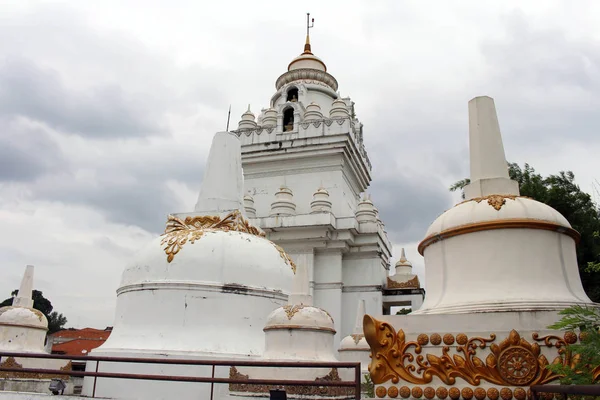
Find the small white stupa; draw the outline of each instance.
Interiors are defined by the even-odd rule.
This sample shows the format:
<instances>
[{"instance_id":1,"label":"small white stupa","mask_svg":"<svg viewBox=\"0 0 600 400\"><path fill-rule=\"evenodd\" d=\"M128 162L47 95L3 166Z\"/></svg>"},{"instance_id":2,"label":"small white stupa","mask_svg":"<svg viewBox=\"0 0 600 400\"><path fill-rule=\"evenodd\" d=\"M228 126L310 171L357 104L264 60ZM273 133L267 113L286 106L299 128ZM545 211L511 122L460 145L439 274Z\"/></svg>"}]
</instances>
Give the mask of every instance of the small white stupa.
<instances>
[{"instance_id":1,"label":"small white stupa","mask_svg":"<svg viewBox=\"0 0 600 400\"><path fill-rule=\"evenodd\" d=\"M573 361L564 346L578 342L575 332L557 332L546 328L559 319L558 311L573 305L594 305L584 292L580 279L576 255L576 244L580 236L559 212L540 202L520 196L518 184L510 179L494 103L490 97L476 97L469 102L469 115L471 182L465 189L465 200L445 212L432 223L418 249L425 259L428 293L421 308L405 316L365 316L363 328L372 356L369 369L377 397L386 398L493 400L526 400L529 386L558 382L559 376L545 368L550 363L570 366Z\"/></svg>"},{"instance_id":2,"label":"small white stupa","mask_svg":"<svg viewBox=\"0 0 600 400\"><path fill-rule=\"evenodd\" d=\"M395 274L387 278L386 288L391 289L405 289L412 288L416 289L420 288L420 283L417 275L412 272L412 264L406 257L404 248L402 248L400 258L395 265Z\"/></svg>"},{"instance_id":3,"label":"small white stupa","mask_svg":"<svg viewBox=\"0 0 600 400\"><path fill-rule=\"evenodd\" d=\"M48 322L46 316L40 311L32 307L34 303L32 298L33 288L34 266L28 265L25 270L19 290L11 306L0 307L0 352L47 354L45 347L46 336L48 329ZM2 389L9 391L46 392L51 378L59 378L68 381L68 377L60 375L38 374L27 374L20 372L0 372L0 377L3 381ZM0 367L19 370L23 368L34 369L63 370L71 370L71 365L70 361L59 360L14 357L3 357ZM72 385L68 385L67 392L72 391Z\"/></svg>"},{"instance_id":4,"label":"small white stupa","mask_svg":"<svg viewBox=\"0 0 600 400\"><path fill-rule=\"evenodd\" d=\"M112 333L104 344L90 353L96 355L151 357L181 357L201 359L238 359L259 358L264 352L264 335L262 331L267 315L278 305L285 305L291 288L295 265L283 249L266 239L260 229L253 227L246 218L243 197L243 181L239 138L228 132L218 132L213 140L199 197L194 212L169 215L165 232L142 249L125 269L117 295L116 319ZM89 395L95 386L96 396L153 399L171 398L173 386L164 382L97 380L96 385L91 378L84 383L84 393ZM114 371L135 370L141 373L188 374L195 376L210 376L210 367L187 368L137 364L133 367L112 363L99 366ZM177 399L208 398L210 385L178 386ZM217 390L226 389L222 384ZM88 368L96 367L88 362Z\"/></svg>"},{"instance_id":5,"label":"small white stupa","mask_svg":"<svg viewBox=\"0 0 600 400\"><path fill-rule=\"evenodd\" d=\"M294 288L287 305L278 308L271 312L264 327L265 337L265 351L263 359L267 361L337 362L334 346L335 331L333 317L326 311L312 305L312 297L309 293L309 283L306 267L300 263L294 281ZM317 380L341 380L338 369L312 368L242 368L238 369L231 367L230 377L243 380L249 378L256 379ZM331 387L323 388L286 386L287 398L308 398L304 396L318 396L319 399L348 398L353 395L353 391L346 388ZM231 384L230 389L235 396L268 397L270 388L264 385Z\"/></svg>"},{"instance_id":6,"label":"small white stupa","mask_svg":"<svg viewBox=\"0 0 600 400\"><path fill-rule=\"evenodd\" d=\"M44 314L38 310L33 308L33 302L32 298L34 266L28 265L23 276L19 290L11 306L7 306L0 308L0 351L18 352L45 353L45 340L48 329L48 321Z\"/></svg>"}]
</instances>

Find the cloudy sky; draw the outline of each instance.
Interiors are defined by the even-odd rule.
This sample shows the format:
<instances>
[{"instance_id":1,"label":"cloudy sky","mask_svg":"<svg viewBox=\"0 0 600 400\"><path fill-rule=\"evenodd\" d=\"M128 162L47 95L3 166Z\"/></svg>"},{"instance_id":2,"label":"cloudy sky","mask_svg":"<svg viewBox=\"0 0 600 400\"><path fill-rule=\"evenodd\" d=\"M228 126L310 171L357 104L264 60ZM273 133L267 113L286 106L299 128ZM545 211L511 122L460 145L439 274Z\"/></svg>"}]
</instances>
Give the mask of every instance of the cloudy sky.
<instances>
[{"instance_id":1,"label":"cloudy sky","mask_svg":"<svg viewBox=\"0 0 600 400\"><path fill-rule=\"evenodd\" d=\"M495 97L508 160L520 163L528 162L544 175L570 169L583 189L591 193L593 180L599 178L600 127L600 2L580 0L575 7L568 1L308 1L300 2L144 0L54 1L0 1L0 297L6 297L18 285L26 264L36 265L36 285L69 320L69 327L112 325L117 286L123 266L136 250L163 230L167 213L192 210L202 178L202 170L213 133L224 129L229 103L234 124L250 102L255 112L268 105L276 79L302 50L306 11L316 19L312 36L313 49L340 83L341 94L351 96L364 127L365 141L374 168L371 192L393 242L395 260L402 245L423 279L423 263L415 248L430 223L457 200L447 189L453 182L468 175L467 101L480 94Z\"/></svg>"}]
</instances>

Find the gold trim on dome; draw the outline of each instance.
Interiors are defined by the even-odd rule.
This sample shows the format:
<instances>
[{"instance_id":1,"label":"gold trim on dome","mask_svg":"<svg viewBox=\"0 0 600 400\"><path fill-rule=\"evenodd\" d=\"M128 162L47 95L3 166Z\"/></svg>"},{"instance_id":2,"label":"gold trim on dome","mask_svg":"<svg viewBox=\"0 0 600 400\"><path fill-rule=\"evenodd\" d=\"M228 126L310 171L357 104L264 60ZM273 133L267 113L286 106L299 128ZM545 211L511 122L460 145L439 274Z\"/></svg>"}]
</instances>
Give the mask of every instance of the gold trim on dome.
<instances>
[{"instance_id":1,"label":"gold trim on dome","mask_svg":"<svg viewBox=\"0 0 600 400\"><path fill-rule=\"evenodd\" d=\"M259 229L251 225L249 221L243 216L239 210L235 210L222 218L219 216L188 216L183 220L173 215L169 215L161 243L167 256L167 262L172 262L174 258L188 241L192 244L203 236L205 232L224 231L224 232L235 231L249 234L263 238L266 238L266 234ZM296 271L296 265L286 252L279 246L271 241L269 241L279 253L281 257L292 269L295 274Z\"/></svg>"},{"instance_id":2,"label":"gold trim on dome","mask_svg":"<svg viewBox=\"0 0 600 400\"><path fill-rule=\"evenodd\" d=\"M282 247L278 245L273 242L271 242L279 253L281 258L283 259L285 263L289 265L295 274L297 269L296 265L289 255L288 255Z\"/></svg>"},{"instance_id":3,"label":"gold trim on dome","mask_svg":"<svg viewBox=\"0 0 600 400\"><path fill-rule=\"evenodd\" d=\"M307 306L303 304L299 304L301 305L287 305L283 306L283 308L287 316L288 320L291 320L296 313Z\"/></svg>"},{"instance_id":4,"label":"gold trim on dome","mask_svg":"<svg viewBox=\"0 0 600 400\"><path fill-rule=\"evenodd\" d=\"M432 235L426 238L418 244L418 252L423 255L425 249L430 245L442 240L465 234L490 230L503 229L535 229L553 231L562 233L572 238L578 243L581 236L576 230L556 223L530 219L503 219L505 220L488 221L471 223L448 229Z\"/></svg>"},{"instance_id":5,"label":"gold trim on dome","mask_svg":"<svg viewBox=\"0 0 600 400\"><path fill-rule=\"evenodd\" d=\"M358 345L359 341L364 338L364 334L360 333L361 334L351 334L350 336L352 337L355 344Z\"/></svg>"},{"instance_id":6,"label":"gold trim on dome","mask_svg":"<svg viewBox=\"0 0 600 400\"><path fill-rule=\"evenodd\" d=\"M447 385L454 385L457 377L471 385L479 386L481 381L504 386L525 386L546 384L559 379L560 375L553 373L545 367L550 363L541 352L540 344L556 348L556 356L551 364L573 365L573 358L566 348L566 339L572 340L572 335L564 338L552 335L541 337L536 333L532 334L532 342L527 341L514 330L503 340L497 344L495 334L490 334L489 338L481 337L468 337L464 334L459 334L461 341L466 340L464 344L456 344L451 355L450 345L442 347L441 355L424 351L425 347L416 341L407 341L403 329L396 331L389 323L377 320L366 314L363 321L365 336L371 350L371 360L369 370L373 384L381 384L390 381L396 385L400 380L415 384L428 384L436 377ZM489 349L489 353L483 361L477 353L478 349ZM446 334L443 342L450 342L449 335L454 340L454 335ZM594 377L598 379L600 367Z\"/></svg>"},{"instance_id":7,"label":"gold trim on dome","mask_svg":"<svg viewBox=\"0 0 600 400\"><path fill-rule=\"evenodd\" d=\"M387 283L386 288L389 289L416 289L420 288L420 283L418 277L419 276L413 276L415 277L405 282L398 282L394 280L389 277L387 277Z\"/></svg>"},{"instance_id":8,"label":"gold trim on dome","mask_svg":"<svg viewBox=\"0 0 600 400\"><path fill-rule=\"evenodd\" d=\"M312 326L300 325L296 325L284 324L282 325L270 325L263 328L263 331L276 330L291 330L289 329L295 330L318 331L332 332L334 334L336 333L335 329L327 327Z\"/></svg>"},{"instance_id":9,"label":"gold trim on dome","mask_svg":"<svg viewBox=\"0 0 600 400\"><path fill-rule=\"evenodd\" d=\"M473 201L477 203L487 200L488 204L498 211L501 211L502 206L506 204L506 199L514 200L517 198L529 198L529 197L513 195L502 195L495 194L487 196L478 197L466 200L459 203L456 206Z\"/></svg>"}]
</instances>

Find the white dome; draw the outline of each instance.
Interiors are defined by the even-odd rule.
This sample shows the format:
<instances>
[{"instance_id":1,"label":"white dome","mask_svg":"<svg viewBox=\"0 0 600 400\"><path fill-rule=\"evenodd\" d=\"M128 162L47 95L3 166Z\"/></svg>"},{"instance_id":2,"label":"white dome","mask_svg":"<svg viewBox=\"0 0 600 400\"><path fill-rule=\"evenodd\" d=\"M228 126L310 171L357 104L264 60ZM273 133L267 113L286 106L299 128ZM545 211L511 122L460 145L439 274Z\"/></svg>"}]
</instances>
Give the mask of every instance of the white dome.
<instances>
[{"instance_id":1,"label":"white dome","mask_svg":"<svg viewBox=\"0 0 600 400\"><path fill-rule=\"evenodd\" d=\"M295 267L281 248L265 238L243 232L233 231L205 231L193 244L190 240L182 246L169 263L164 235L155 239L138 253L134 261L124 270L121 286L136 284L152 281L188 281L233 284L243 284L247 286L277 290L281 288L290 288Z\"/></svg>"},{"instance_id":2,"label":"white dome","mask_svg":"<svg viewBox=\"0 0 600 400\"><path fill-rule=\"evenodd\" d=\"M342 339L340 346L339 351L370 351L370 347L367 342L363 333L357 334L356 333L347 336Z\"/></svg>"},{"instance_id":3,"label":"white dome","mask_svg":"<svg viewBox=\"0 0 600 400\"><path fill-rule=\"evenodd\" d=\"M428 229L424 239L419 246L419 251L422 255L425 248L436 236L457 228L472 225L482 225L489 223L491 230L494 222L525 223L546 223L549 228L552 224L558 228L562 227L571 235L578 236L569 223L559 212L545 204L526 197L494 195L481 198L477 198L465 201L446 211L433 222Z\"/></svg>"},{"instance_id":4,"label":"white dome","mask_svg":"<svg viewBox=\"0 0 600 400\"><path fill-rule=\"evenodd\" d=\"M287 305L274 310L268 317L264 330L285 329L293 328L298 329L326 331L335 332L333 319L329 313L317 307L301 304L299 305Z\"/></svg>"},{"instance_id":5,"label":"white dome","mask_svg":"<svg viewBox=\"0 0 600 400\"><path fill-rule=\"evenodd\" d=\"M0 325L7 325L37 328L47 330L48 322L44 314L37 309L13 306L8 306L0 308Z\"/></svg>"},{"instance_id":6,"label":"white dome","mask_svg":"<svg viewBox=\"0 0 600 400\"><path fill-rule=\"evenodd\" d=\"M291 288L295 265L283 249L263 237L262 231L252 227L238 210L225 216L199 216L193 213L171 216L165 234L152 241L136 255L135 259L125 268L118 294L115 326L109 340L94 353L122 351L141 351L180 352L209 354L213 357L225 356L260 355L264 349L264 334L262 330L268 314L275 307L285 304Z\"/></svg>"},{"instance_id":7,"label":"white dome","mask_svg":"<svg viewBox=\"0 0 600 400\"><path fill-rule=\"evenodd\" d=\"M288 71L291 71L304 68L309 69L313 69L321 71L326 72L327 70L325 63L319 58L313 54L305 52L299 56L293 59L288 66Z\"/></svg>"}]
</instances>

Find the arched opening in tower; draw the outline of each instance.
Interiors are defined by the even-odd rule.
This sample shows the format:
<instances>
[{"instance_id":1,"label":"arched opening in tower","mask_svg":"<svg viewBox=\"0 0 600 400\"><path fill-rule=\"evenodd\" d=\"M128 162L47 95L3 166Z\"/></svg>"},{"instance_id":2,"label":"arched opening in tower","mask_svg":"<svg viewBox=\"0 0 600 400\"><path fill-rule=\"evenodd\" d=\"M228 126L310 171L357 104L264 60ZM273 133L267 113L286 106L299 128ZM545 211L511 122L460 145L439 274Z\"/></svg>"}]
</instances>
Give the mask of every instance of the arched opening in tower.
<instances>
[{"instance_id":1,"label":"arched opening in tower","mask_svg":"<svg viewBox=\"0 0 600 400\"><path fill-rule=\"evenodd\" d=\"M284 110L283 119L283 130L284 132L291 131L293 130L294 124L294 109L291 107Z\"/></svg>"},{"instance_id":2,"label":"arched opening in tower","mask_svg":"<svg viewBox=\"0 0 600 400\"><path fill-rule=\"evenodd\" d=\"M287 93L287 101L292 102L296 102L298 99L298 89L294 87L293 87L289 89Z\"/></svg>"}]
</instances>

